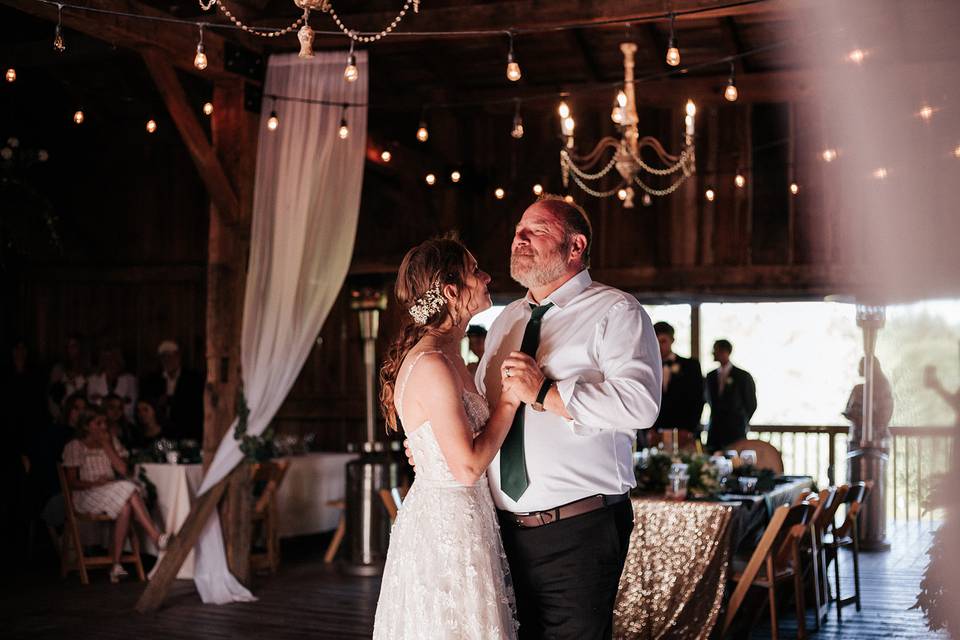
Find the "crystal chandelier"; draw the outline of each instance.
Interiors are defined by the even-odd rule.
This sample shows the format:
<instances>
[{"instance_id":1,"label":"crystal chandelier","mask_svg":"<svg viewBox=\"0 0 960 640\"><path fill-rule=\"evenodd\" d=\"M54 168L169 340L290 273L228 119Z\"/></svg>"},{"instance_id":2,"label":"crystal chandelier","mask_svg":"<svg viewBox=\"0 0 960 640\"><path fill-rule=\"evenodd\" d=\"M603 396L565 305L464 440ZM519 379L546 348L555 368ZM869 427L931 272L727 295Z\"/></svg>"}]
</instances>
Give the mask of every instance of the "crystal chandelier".
<instances>
[{"instance_id":1,"label":"crystal chandelier","mask_svg":"<svg viewBox=\"0 0 960 640\"><path fill-rule=\"evenodd\" d=\"M669 154L657 139L649 136L639 138L634 79L634 57L637 47L635 43L621 43L620 48L624 56L624 87L618 93L611 117L621 134L619 139L610 136L602 138L591 152L582 156L575 153L573 134L575 123L565 102L560 104L561 130L566 145L560 151L560 161L563 184L566 188L571 178L585 193L598 198L616 196L623 201L623 208L634 208L635 186L644 191L644 204L648 203L651 196L666 196L676 191L683 182L695 172L694 126L695 106L691 100L686 105L684 147L679 155ZM615 168L622 180L611 190L601 191L590 187L587 183L601 180ZM662 177L670 175L671 183L666 188L655 188L643 180L645 174ZM641 158L641 151L646 147L651 148L663 166L652 166ZM613 156L598 170L608 150L613 150Z\"/></svg>"}]
</instances>

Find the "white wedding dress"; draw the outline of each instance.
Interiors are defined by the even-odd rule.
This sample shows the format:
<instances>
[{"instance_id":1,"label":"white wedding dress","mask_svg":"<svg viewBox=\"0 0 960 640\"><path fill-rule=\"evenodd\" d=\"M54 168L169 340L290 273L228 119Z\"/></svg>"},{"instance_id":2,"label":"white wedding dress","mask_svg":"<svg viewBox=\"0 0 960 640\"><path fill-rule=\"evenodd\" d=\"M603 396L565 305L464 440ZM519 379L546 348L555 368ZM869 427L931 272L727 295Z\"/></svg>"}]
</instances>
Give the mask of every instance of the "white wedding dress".
<instances>
[{"instance_id":1,"label":"white wedding dress","mask_svg":"<svg viewBox=\"0 0 960 640\"><path fill-rule=\"evenodd\" d=\"M516 639L515 599L494 506L485 474L472 486L463 485L455 479L448 466L433 432L433 425L428 421L405 433L416 464L416 476L399 512L392 530L375 620L373 638L387 640L410 639ZM480 395L464 389L461 398L475 438L490 416L486 400ZM395 405L399 415L403 391L412 370L424 355L443 352L425 352L418 354L404 377L404 386L398 387Z\"/></svg>"}]
</instances>

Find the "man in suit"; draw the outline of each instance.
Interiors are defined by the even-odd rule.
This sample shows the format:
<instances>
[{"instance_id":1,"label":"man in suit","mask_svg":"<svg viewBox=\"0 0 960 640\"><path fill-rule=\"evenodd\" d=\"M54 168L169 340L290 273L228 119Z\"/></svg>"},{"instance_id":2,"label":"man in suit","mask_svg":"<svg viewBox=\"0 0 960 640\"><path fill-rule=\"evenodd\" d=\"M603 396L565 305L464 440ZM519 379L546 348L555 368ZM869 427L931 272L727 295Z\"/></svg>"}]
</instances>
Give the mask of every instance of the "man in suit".
<instances>
[{"instance_id":1,"label":"man in suit","mask_svg":"<svg viewBox=\"0 0 960 640\"><path fill-rule=\"evenodd\" d=\"M663 369L662 394L661 410L653 427L659 432L669 432L674 428L686 433L680 434L681 447L687 442L692 442L692 437L699 433L701 429L700 420L704 403L704 383L700 364L697 359L680 357L672 351L675 331L671 325L665 322L656 322L654 328L659 345Z\"/></svg>"},{"instance_id":2,"label":"man in suit","mask_svg":"<svg viewBox=\"0 0 960 640\"><path fill-rule=\"evenodd\" d=\"M746 371L734 366L730 361L733 345L723 338L715 342L713 349L714 360L721 364L719 368L709 373L707 377L707 399L711 407L711 412L707 447L712 450L722 449L729 444L746 437L749 422L757 407L756 388L752 376Z\"/></svg>"},{"instance_id":3,"label":"man in suit","mask_svg":"<svg viewBox=\"0 0 960 640\"><path fill-rule=\"evenodd\" d=\"M161 370L153 373L144 378L141 387L141 396L154 402L157 408L157 416L163 428L164 437L176 439L188 439L201 440L203 435L203 400L204 380L199 372L183 369L178 344L172 340L165 340L158 346L158 354L161 364Z\"/></svg>"}]
</instances>

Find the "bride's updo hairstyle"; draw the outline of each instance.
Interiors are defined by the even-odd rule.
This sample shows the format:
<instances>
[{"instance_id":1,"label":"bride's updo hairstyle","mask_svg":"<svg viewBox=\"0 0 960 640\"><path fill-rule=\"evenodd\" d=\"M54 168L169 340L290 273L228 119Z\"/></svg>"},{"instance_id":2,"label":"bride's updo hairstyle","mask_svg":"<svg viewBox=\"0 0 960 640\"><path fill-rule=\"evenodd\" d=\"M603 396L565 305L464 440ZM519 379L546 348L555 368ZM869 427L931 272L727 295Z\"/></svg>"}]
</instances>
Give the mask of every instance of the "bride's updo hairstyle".
<instances>
[{"instance_id":1,"label":"bride's updo hairstyle","mask_svg":"<svg viewBox=\"0 0 960 640\"><path fill-rule=\"evenodd\" d=\"M402 326L396 338L389 346L379 374L381 407L389 430L398 430L398 423L394 400L398 373L405 356L423 336L460 323L463 304L450 305L443 294L443 286L452 285L456 288L458 297L463 290L468 268L468 251L455 234L450 234L425 241L407 252L400 265L395 288L395 295L398 302L407 312L404 317Z\"/></svg>"}]
</instances>

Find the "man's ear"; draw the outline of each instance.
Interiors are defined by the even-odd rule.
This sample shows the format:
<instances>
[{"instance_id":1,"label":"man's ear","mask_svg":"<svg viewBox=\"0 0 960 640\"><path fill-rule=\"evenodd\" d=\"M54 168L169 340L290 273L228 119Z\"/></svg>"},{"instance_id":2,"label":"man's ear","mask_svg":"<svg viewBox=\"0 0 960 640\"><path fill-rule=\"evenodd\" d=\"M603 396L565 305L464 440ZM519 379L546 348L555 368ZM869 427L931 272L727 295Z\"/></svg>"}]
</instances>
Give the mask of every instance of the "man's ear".
<instances>
[{"instance_id":1,"label":"man's ear","mask_svg":"<svg viewBox=\"0 0 960 640\"><path fill-rule=\"evenodd\" d=\"M586 237L581 234L575 234L572 239L569 251L570 251L570 256L581 260L587 245Z\"/></svg>"}]
</instances>

